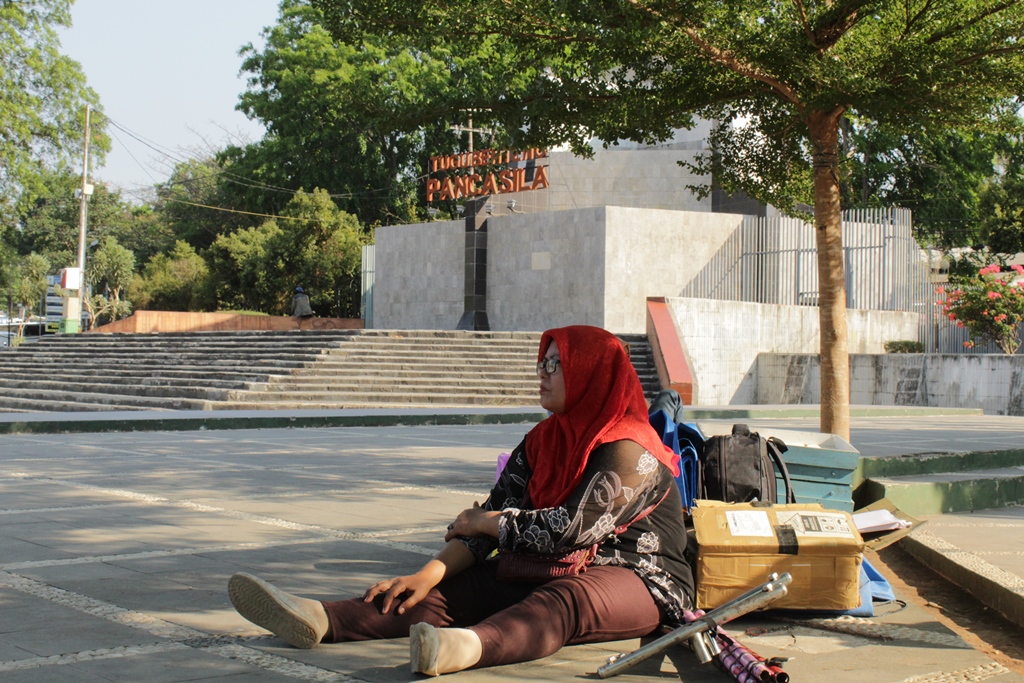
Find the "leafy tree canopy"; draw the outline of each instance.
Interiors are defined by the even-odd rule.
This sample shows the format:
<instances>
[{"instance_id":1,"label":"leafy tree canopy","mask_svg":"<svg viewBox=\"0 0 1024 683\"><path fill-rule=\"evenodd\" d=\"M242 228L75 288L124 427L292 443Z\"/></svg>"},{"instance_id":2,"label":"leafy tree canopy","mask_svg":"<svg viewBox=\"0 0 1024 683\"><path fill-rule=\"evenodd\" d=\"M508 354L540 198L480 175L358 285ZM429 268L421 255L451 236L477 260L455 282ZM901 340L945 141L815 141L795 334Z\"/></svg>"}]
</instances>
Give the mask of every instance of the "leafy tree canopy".
<instances>
[{"instance_id":1,"label":"leafy tree canopy","mask_svg":"<svg viewBox=\"0 0 1024 683\"><path fill-rule=\"evenodd\" d=\"M249 74L248 89L242 94L238 109L267 126L267 135L259 143L227 149L222 156L235 175L225 188L254 210L276 214L300 187L318 187L329 193L339 207L368 225L409 222L414 219L418 179L426 165L426 156L457 149L457 138L448 128L451 113L437 106L451 99L450 91L463 87L449 66L449 55L427 53L406 48L388 37L337 43L322 26L322 15L305 0L284 0L278 23L265 32L266 47L260 52L250 44L243 48L243 71Z\"/></svg>"},{"instance_id":2,"label":"leafy tree canopy","mask_svg":"<svg viewBox=\"0 0 1024 683\"><path fill-rule=\"evenodd\" d=\"M90 326L120 319L130 314L132 307L128 301L121 298L121 293L133 280L135 265L135 257L133 253L119 244L113 236L108 235L102 239L87 263L86 272L86 280L92 290L92 297L84 300L90 315Z\"/></svg>"},{"instance_id":3,"label":"leafy tree canopy","mask_svg":"<svg viewBox=\"0 0 1024 683\"><path fill-rule=\"evenodd\" d=\"M71 0L0 0L0 217L9 220L20 200L32 201L39 190L42 171L63 170L80 162L84 142L85 104L98 105L98 96L86 84L86 79L78 63L61 54L57 28L71 25ZM110 143L102 133L102 122L94 121L91 148L100 160Z\"/></svg>"},{"instance_id":4,"label":"leafy tree canopy","mask_svg":"<svg viewBox=\"0 0 1024 683\"><path fill-rule=\"evenodd\" d=\"M338 294L349 290L349 279L357 276L361 261L361 247L367 240L356 217L339 210L326 191L316 190L312 193L298 192L277 218L269 220L258 227L239 230L217 238L208 253L216 296L222 307L256 310L279 314L288 314L292 294L296 286L303 286L309 294L312 307L322 316L335 315Z\"/></svg>"},{"instance_id":5,"label":"leafy tree canopy","mask_svg":"<svg viewBox=\"0 0 1024 683\"><path fill-rule=\"evenodd\" d=\"M1002 174L984 186L980 195L980 205L982 236L983 243L992 251L1005 254L1014 254L1024 251L1024 139L1018 139L1003 158Z\"/></svg>"},{"instance_id":6,"label":"leafy tree canopy","mask_svg":"<svg viewBox=\"0 0 1024 683\"><path fill-rule=\"evenodd\" d=\"M982 244L985 238L982 225L985 215L980 204L982 194L989 185L999 186L1003 178L998 163L1014 146L1015 134L995 134L979 131L944 130L926 134L910 134L890 129L882 125L851 125L844 129L843 144L845 169L842 199L844 207L901 206L913 210L915 232L920 242L947 251L955 247L968 247ZM1014 128L1014 118L1009 118L1007 127Z\"/></svg>"},{"instance_id":7,"label":"leafy tree canopy","mask_svg":"<svg viewBox=\"0 0 1024 683\"><path fill-rule=\"evenodd\" d=\"M204 259L186 242L179 240L168 254L158 254L149 260L141 275L137 275L129 285L127 297L137 309L172 311L187 311L212 310L212 303L208 296L209 269Z\"/></svg>"},{"instance_id":8,"label":"leafy tree canopy","mask_svg":"<svg viewBox=\"0 0 1024 683\"><path fill-rule=\"evenodd\" d=\"M231 170L229 162L217 160L211 156L178 163L167 181L156 186L157 199L153 208L173 239L183 240L200 250L208 248L219 235L227 234L240 228L257 225L263 218L250 215L239 196L229 188L232 183L245 182Z\"/></svg>"},{"instance_id":9,"label":"leafy tree canopy","mask_svg":"<svg viewBox=\"0 0 1024 683\"><path fill-rule=\"evenodd\" d=\"M53 267L58 269L76 265L80 230L80 200L76 193L81 187L81 176L69 171L42 171L38 177L39 181L37 195L31 203L23 203L16 240L19 251L24 254L34 251L47 257ZM119 191L100 183L94 185L93 194L87 201L88 241L101 240L107 236L133 235L144 212L123 201Z\"/></svg>"}]
</instances>

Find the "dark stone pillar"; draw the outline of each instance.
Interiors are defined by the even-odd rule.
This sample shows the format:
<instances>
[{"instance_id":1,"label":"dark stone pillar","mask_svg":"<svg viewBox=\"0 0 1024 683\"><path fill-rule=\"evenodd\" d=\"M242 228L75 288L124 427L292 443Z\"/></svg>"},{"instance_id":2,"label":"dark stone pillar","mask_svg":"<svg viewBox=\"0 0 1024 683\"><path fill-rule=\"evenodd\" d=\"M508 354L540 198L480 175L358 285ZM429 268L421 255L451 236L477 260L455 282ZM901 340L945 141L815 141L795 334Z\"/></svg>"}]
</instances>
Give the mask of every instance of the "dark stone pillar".
<instances>
[{"instance_id":1,"label":"dark stone pillar","mask_svg":"<svg viewBox=\"0 0 1024 683\"><path fill-rule=\"evenodd\" d=\"M486 310L487 224L487 215L484 209L490 197L479 197L465 202L465 267L464 312L457 326L459 330L487 331L490 329Z\"/></svg>"}]
</instances>

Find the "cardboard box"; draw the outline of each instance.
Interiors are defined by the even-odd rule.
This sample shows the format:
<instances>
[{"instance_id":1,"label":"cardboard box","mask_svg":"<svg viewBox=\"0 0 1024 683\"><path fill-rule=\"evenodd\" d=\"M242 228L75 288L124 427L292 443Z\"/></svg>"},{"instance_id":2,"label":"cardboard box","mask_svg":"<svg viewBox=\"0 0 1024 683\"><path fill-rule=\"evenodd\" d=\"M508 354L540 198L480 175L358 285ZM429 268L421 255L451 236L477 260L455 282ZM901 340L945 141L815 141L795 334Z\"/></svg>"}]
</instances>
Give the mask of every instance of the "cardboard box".
<instances>
[{"instance_id":1,"label":"cardboard box","mask_svg":"<svg viewBox=\"0 0 1024 683\"><path fill-rule=\"evenodd\" d=\"M862 534L866 550L878 551L909 535L912 531L924 523L899 510L893 503L885 497L871 504L855 511L859 513L880 509L889 510L894 516L907 522L910 526L896 530Z\"/></svg>"},{"instance_id":2,"label":"cardboard box","mask_svg":"<svg viewBox=\"0 0 1024 683\"><path fill-rule=\"evenodd\" d=\"M819 504L774 505L766 504L729 504L716 501L700 500L692 512L696 538L699 546L696 571L698 608L707 609L718 607L766 581L771 573L789 572L793 578L786 597L772 604L770 608L826 610L844 610L856 608L860 605L859 577L864 542L854 526L851 515L844 511L826 510Z\"/></svg>"}]
</instances>

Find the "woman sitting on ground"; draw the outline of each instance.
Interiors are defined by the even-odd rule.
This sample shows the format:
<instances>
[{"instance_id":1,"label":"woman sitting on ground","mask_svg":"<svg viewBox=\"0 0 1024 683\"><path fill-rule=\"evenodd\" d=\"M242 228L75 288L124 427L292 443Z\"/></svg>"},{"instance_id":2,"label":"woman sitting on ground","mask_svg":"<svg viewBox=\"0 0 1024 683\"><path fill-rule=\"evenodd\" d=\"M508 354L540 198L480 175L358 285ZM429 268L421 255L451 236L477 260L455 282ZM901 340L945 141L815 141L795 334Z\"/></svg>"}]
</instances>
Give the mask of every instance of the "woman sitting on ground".
<instances>
[{"instance_id":1,"label":"woman sitting on ground","mask_svg":"<svg viewBox=\"0 0 1024 683\"><path fill-rule=\"evenodd\" d=\"M234 574L229 583L229 596L239 613L300 649L323 643L410 636L412 671L431 675L532 660L551 655L565 645L626 639L649 635L662 624L677 625L693 604L693 577L684 557L686 538L680 496L672 475L676 456L666 449L648 422L647 407L639 380L618 338L596 327L575 326L547 331L542 337L539 356L540 404L553 414L533 428L515 450L486 502L459 513L445 537L446 546L416 574L378 581L361 598L321 602L292 596L249 574ZM596 547L596 555L586 572L538 583L499 578L499 565L518 556L537 557Z\"/></svg>"}]
</instances>

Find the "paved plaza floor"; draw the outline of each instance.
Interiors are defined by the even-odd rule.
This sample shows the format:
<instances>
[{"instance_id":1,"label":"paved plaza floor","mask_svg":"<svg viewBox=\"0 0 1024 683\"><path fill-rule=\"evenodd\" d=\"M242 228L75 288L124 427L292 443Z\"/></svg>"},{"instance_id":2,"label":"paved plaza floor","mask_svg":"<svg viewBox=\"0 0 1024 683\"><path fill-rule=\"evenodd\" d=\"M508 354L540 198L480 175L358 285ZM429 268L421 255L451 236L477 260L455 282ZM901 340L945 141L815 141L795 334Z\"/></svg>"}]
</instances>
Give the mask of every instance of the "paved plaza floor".
<instances>
[{"instance_id":1,"label":"paved plaza floor","mask_svg":"<svg viewBox=\"0 0 1024 683\"><path fill-rule=\"evenodd\" d=\"M237 616L227 599L226 580L236 570L254 573L300 595L322 599L357 596L379 578L413 571L440 548L445 527L458 511L485 497L493 479L496 455L516 446L529 425L499 424L76 434L25 434L0 436L0 681L6 683L62 681L404 681L421 679L408 672L408 639L328 645L309 651L296 650ZM1024 682L1024 677L985 657L912 604L872 619L773 619L750 616L730 630L761 655L791 658L786 667L794 682L927 683L992 680L1002 683ZM853 443L866 454L865 444L885 455L925 451L929 439L948 445L954 431L976 444L986 439L1022 442L1024 419L995 436L985 429L986 416L941 421L910 435L897 419L855 421ZM456 674L457 680L520 680L555 681L591 679L610 654L639 647L641 640L566 648L542 661ZM700 666L689 649L678 648L645 663L620 678L625 681L676 680L714 683L731 680L711 666ZM817 430L816 420L772 420L779 428Z\"/></svg>"}]
</instances>

